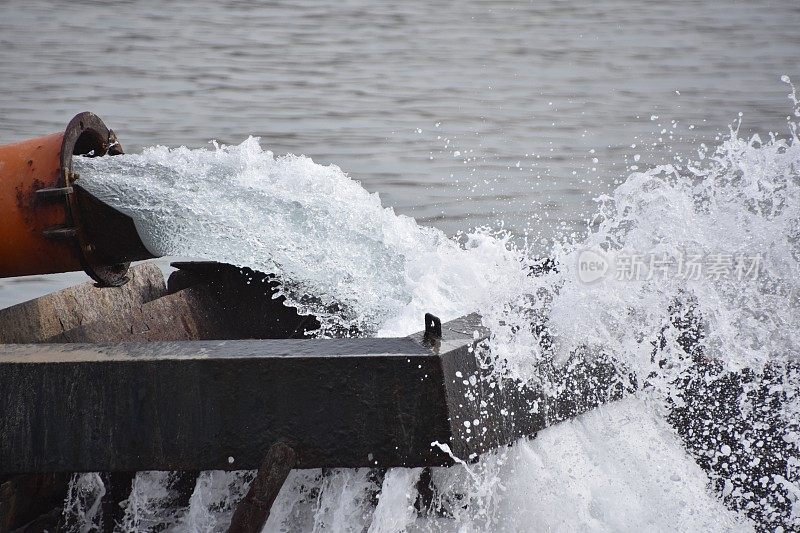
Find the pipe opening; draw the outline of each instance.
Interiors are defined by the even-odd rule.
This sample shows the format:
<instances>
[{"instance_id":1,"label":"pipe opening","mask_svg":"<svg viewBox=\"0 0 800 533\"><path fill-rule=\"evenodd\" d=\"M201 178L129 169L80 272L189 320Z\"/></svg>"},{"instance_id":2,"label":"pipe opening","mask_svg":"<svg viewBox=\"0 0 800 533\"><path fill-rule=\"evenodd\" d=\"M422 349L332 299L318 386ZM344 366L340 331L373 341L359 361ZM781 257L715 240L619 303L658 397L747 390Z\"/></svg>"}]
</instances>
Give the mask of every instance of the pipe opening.
<instances>
[{"instance_id":1,"label":"pipe opening","mask_svg":"<svg viewBox=\"0 0 800 533\"><path fill-rule=\"evenodd\" d=\"M81 155L95 157L105 155L108 150L111 133L99 117L88 111L75 116L66 127L62 144L61 161L62 172L65 186L70 185L69 178L72 167L72 155Z\"/></svg>"},{"instance_id":2,"label":"pipe opening","mask_svg":"<svg viewBox=\"0 0 800 533\"><path fill-rule=\"evenodd\" d=\"M100 132L92 130L84 130L77 138L71 152L72 155L77 155L93 157L104 155L106 150L107 139L102 139ZM83 122L81 122L79 127L84 128Z\"/></svg>"},{"instance_id":3,"label":"pipe opening","mask_svg":"<svg viewBox=\"0 0 800 533\"><path fill-rule=\"evenodd\" d=\"M115 251L126 248L120 245L120 234L133 234L132 240L136 243L138 237L131 221L83 191L81 187L74 183L78 178L72 171L72 155L81 155L93 157L104 156L115 141L113 134L97 116L89 112L84 112L74 117L67 126L63 137L61 153L61 178L64 187L74 186L76 192L68 197L68 221L77 229L77 246L82 265L87 274L100 284L106 286L118 286L127 282L128 261ZM111 153L122 153L120 148Z\"/></svg>"}]
</instances>

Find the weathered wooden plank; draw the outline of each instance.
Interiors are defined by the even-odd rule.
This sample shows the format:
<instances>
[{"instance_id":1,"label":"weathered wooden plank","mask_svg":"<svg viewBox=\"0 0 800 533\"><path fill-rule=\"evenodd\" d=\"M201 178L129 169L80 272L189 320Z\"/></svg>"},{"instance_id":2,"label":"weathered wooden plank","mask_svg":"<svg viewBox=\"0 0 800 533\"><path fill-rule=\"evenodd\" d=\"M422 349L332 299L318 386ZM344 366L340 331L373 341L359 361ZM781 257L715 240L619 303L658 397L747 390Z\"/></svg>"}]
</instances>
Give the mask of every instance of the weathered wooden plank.
<instances>
[{"instance_id":1,"label":"weathered wooden plank","mask_svg":"<svg viewBox=\"0 0 800 533\"><path fill-rule=\"evenodd\" d=\"M297 463L297 455L293 448L285 443L280 442L271 446L249 488L248 492L237 506L228 529L228 533L257 533L261 532L269 516L271 507L288 475Z\"/></svg>"},{"instance_id":2,"label":"weathered wooden plank","mask_svg":"<svg viewBox=\"0 0 800 533\"><path fill-rule=\"evenodd\" d=\"M45 343L94 343L127 342L172 341L210 339L223 339L227 337L224 327L224 318L214 312L216 306L206 286L195 286L119 312L78 326L46 339Z\"/></svg>"},{"instance_id":3,"label":"weathered wooden plank","mask_svg":"<svg viewBox=\"0 0 800 533\"><path fill-rule=\"evenodd\" d=\"M156 299L143 302L131 301L115 310L42 340L46 343L80 343L170 341L247 338L253 339L305 337L308 331L318 327L315 317L298 315L296 309L283 305L285 298L275 296L278 286L271 276L235 267L213 263L182 263L193 270L179 270L171 275L167 294Z\"/></svg>"},{"instance_id":4,"label":"weathered wooden plank","mask_svg":"<svg viewBox=\"0 0 800 533\"><path fill-rule=\"evenodd\" d=\"M92 282L72 287L0 310L0 343L37 343L87 323L106 317L128 312L132 309L165 295L166 289L162 273L153 262L138 265L130 269L129 273L131 280L122 287L97 288Z\"/></svg>"}]
</instances>

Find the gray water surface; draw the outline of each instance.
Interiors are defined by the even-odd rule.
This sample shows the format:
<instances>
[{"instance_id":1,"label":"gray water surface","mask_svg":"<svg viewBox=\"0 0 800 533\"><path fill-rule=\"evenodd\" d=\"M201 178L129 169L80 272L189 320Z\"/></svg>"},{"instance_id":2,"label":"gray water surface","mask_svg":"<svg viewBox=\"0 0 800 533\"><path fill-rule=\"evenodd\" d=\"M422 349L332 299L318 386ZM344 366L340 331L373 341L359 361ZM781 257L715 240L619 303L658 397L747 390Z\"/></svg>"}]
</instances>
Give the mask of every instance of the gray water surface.
<instances>
[{"instance_id":1,"label":"gray water surface","mask_svg":"<svg viewBox=\"0 0 800 533\"><path fill-rule=\"evenodd\" d=\"M4 0L0 6L0 144L62 129L75 113L91 109L116 131L128 153L153 144L203 146L211 139L237 144L252 133L276 153L303 153L322 163L335 163L397 210L450 233L480 225L501 226L546 240L562 232L583 231L595 197L625 177L633 165L643 168L671 160L675 154L694 155L702 142L710 145L743 112L742 133L786 132L786 117L792 110L781 74L800 81L800 2L661 0L445 2L403 1L230 2L201 0L165 2L150 0L107 2ZM55 276L28 282L0 282L0 307L73 283L76 276Z\"/></svg>"}]
</instances>

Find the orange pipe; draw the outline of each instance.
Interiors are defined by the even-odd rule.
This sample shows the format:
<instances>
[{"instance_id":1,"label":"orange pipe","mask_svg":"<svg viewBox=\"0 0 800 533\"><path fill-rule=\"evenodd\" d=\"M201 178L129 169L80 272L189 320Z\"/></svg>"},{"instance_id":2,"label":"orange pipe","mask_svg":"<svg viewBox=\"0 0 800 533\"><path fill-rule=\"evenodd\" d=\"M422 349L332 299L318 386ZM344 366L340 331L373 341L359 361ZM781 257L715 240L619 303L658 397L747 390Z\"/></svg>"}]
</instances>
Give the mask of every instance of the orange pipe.
<instances>
[{"instance_id":1,"label":"orange pipe","mask_svg":"<svg viewBox=\"0 0 800 533\"><path fill-rule=\"evenodd\" d=\"M44 233L47 229L64 225L67 219L66 204L38 199L36 191L47 188L55 189L62 186L61 151L64 133L57 133L0 147L0 261L0 277L56 273L83 269L79 253L74 242L46 237Z\"/></svg>"},{"instance_id":2,"label":"orange pipe","mask_svg":"<svg viewBox=\"0 0 800 533\"><path fill-rule=\"evenodd\" d=\"M142 245L131 219L101 203L73 182L78 178L71 170L72 156L79 154L105 155L122 153L114 135L96 115L87 112L76 115L64 131L0 147L0 277L22 276L83 270L102 285L121 285L127 281L126 275L130 260L152 257Z\"/></svg>"}]
</instances>

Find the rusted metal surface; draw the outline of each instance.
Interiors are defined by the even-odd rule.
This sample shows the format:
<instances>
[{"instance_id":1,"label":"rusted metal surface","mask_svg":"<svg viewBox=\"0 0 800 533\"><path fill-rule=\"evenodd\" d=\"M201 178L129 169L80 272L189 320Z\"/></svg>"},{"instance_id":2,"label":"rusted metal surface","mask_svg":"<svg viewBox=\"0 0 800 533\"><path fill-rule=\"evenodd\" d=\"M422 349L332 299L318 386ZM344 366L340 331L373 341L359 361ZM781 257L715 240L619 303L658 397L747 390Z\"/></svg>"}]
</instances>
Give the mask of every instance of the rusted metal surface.
<instances>
[{"instance_id":1,"label":"rusted metal surface","mask_svg":"<svg viewBox=\"0 0 800 533\"><path fill-rule=\"evenodd\" d=\"M0 310L0 343L35 343L44 342L69 330L109 317L124 315L142 305L164 296L166 292L163 276L159 268L153 263L143 263L132 268L130 272L131 282L122 287L99 289L92 283L87 283L68 288L39 298Z\"/></svg>"},{"instance_id":2,"label":"rusted metal surface","mask_svg":"<svg viewBox=\"0 0 800 533\"><path fill-rule=\"evenodd\" d=\"M73 185L77 177L71 170L73 155L93 155L118 154L122 152L114 134L96 115L86 112L74 116L63 133L57 133L0 147L0 259L0 277L7 277L84 270L97 282L109 286L117 286L126 282L127 261L153 257L142 244L129 217L107 206L100 214L91 212L92 203L85 198L80 201ZM105 238L112 230L115 234L113 238ZM127 248L122 254L118 251L123 247ZM121 257L124 261L113 263Z\"/></svg>"},{"instance_id":3,"label":"rusted metal surface","mask_svg":"<svg viewBox=\"0 0 800 533\"><path fill-rule=\"evenodd\" d=\"M60 158L64 187L74 188L74 193L66 195L67 225L75 229L75 239L83 269L93 279L103 286L120 286L128 281L127 273L130 261L154 258L141 242L132 220L126 215L99 202L74 182L80 177L71 171L73 155L86 155L97 156L122 154L122 148L112 130L108 129L101 119L91 112L77 114L67 125L64 135Z\"/></svg>"},{"instance_id":4,"label":"rusted metal surface","mask_svg":"<svg viewBox=\"0 0 800 533\"><path fill-rule=\"evenodd\" d=\"M60 155L63 133L58 133L0 147L0 273L1 277L80 270L81 264L74 245L69 241L49 239L43 234L45 230L64 223L66 216L64 203L44 201L35 194L38 189L63 187L60 160Z\"/></svg>"},{"instance_id":5,"label":"rusted metal surface","mask_svg":"<svg viewBox=\"0 0 800 533\"><path fill-rule=\"evenodd\" d=\"M233 516L227 533L257 533L261 532L269 516L271 507L287 477L298 461L297 454L293 448L287 443L279 442L270 447L263 461L244 498L238 503Z\"/></svg>"}]
</instances>

